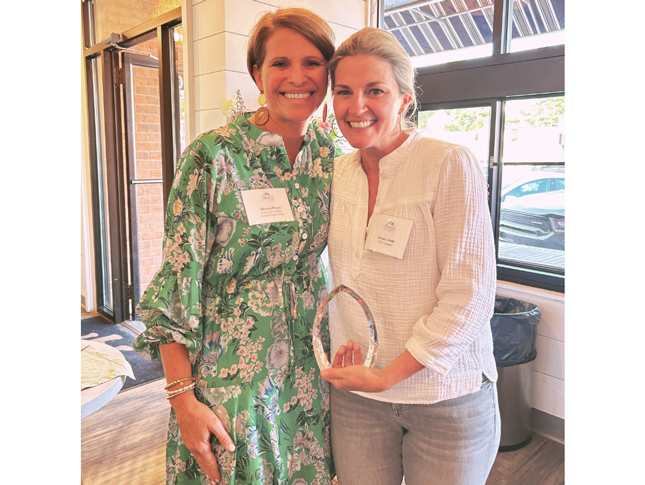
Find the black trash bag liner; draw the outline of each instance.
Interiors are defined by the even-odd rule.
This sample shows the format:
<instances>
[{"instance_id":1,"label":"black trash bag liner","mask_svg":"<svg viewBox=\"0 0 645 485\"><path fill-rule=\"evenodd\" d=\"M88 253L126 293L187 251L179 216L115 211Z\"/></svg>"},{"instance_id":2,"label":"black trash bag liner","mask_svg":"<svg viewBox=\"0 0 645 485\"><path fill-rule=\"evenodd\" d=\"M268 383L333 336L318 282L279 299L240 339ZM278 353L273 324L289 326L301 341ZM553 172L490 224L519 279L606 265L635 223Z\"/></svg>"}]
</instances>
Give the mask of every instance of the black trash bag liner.
<instances>
[{"instance_id":1,"label":"black trash bag liner","mask_svg":"<svg viewBox=\"0 0 645 485\"><path fill-rule=\"evenodd\" d=\"M537 357L536 344L537 326L541 318L541 311L537 305L512 298L496 296L494 314L491 320L491 325L494 347L494 355L497 367L504 367L516 365L532 361Z\"/></svg>"}]
</instances>

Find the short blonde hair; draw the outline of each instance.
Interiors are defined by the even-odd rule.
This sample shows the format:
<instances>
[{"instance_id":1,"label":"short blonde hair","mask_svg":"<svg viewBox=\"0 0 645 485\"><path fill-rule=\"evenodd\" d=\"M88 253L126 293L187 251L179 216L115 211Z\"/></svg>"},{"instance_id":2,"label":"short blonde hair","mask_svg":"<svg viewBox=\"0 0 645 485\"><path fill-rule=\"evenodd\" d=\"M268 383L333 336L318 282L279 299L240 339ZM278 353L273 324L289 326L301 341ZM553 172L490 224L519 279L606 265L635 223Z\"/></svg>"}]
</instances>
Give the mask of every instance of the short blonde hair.
<instances>
[{"instance_id":1,"label":"short blonde hair","mask_svg":"<svg viewBox=\"0 0 645 485\"><path fill-rule=\"evenodd\" d=\"M254 64L260 69L266 56L266 43L269 38L277 29L284 28L292 29L307 38L322 54L326 62L330 62L335 50L335 36L333 31L327 23L321 17L307 9L291 7L289 8L281 8L273 12L269 12L263 15L251 31L247 51L247 68L252 78L256 82L253 70Z\"/></svg>"},{"instance_id":2,"label":"short blonde hair","mask_svg":"<svg viewBox=\"0 0 645 485\"><path fill-rule=\"evenodd\" d=\"M416 106L417 100L415 86L416 71L411 64L408 54L395 37L388 31L371 27L365 27L352 35L339 46L329 64L332 92L335 85L335 71L340 61L345 58L361 55L369 55L377 57L387 62L392 66L394 75L401 93L410 95L412 98L406 109L404 116L406 123L410 125L409 116Z\"/></svg>"}]
</instances>

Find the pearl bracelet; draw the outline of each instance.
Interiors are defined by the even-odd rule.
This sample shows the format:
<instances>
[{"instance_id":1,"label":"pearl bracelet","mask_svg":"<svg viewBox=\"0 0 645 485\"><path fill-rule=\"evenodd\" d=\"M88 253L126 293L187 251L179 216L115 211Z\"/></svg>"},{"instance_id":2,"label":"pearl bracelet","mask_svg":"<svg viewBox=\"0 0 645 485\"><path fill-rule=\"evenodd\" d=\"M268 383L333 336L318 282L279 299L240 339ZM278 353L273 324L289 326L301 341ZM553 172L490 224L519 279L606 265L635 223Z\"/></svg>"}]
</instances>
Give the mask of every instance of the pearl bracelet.
<instances>
[{"instance_id":1,"label":"pearl bracelet","mask_svg":"<svg viewBox=\"0 0 645 485\"><path fill-rule=\"evenodd\" d=\"M190 377L185 378L174 381L168 384L163 388L166 390L167 390L174 385L177 384L181 383L187 380L192 380L194 383L194 377L190 376Z\"/></svg>"},{"instance_id":2,"label":"pearl bracelet","mask_svg":"<svg viewBox=\"0 0 645 485\"><path fill-rule=\"evenodd\" d=\"M167 398L168 400L179 395L195 388L195 381L190 384L180 389L175 391L167 392Z\"/></svg>"}]
</instances>

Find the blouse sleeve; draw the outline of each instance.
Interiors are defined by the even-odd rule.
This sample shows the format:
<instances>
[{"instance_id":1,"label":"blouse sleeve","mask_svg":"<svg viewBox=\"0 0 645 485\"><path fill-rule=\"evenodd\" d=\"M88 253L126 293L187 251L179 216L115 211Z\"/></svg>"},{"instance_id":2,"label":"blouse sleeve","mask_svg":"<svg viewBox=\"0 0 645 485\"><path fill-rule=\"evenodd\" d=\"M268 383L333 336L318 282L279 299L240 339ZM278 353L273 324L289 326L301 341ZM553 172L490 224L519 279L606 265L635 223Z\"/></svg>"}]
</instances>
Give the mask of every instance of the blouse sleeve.
<instances>
[{"instance_id":1,"label":"blouse sleeve","mask_svg":"<svg viewBox=\"0 0 645 485\"><path fill-rule=\"evenodd\" d=\"M457 147L450 150L443 160L437 188L433 215L437 249L437 264L442 276L435 291L439 302L431 314L420 317L413 328L413 334L406 344L406 348L421 363L442 375L446 375L458 359L480 334L484 326L488 324L493 312L496 286L496 269L494 245L490 215L486 199L486 182L471 151L463 147Z\"/></svg>"},{"instance_id":2,"label":"blouse sleeve","mask_svg":"<svg viewBox=\"0 0 645 485\"><path fill-rule=\"evenodd\" d=\"M147 329L135 340L134 348L142 357L160 360L159 345L175 342L187 346L191 365L201 352L203 331L201 323L202 311L202 282L205 265L212 247L217 226L214 215L216 211L214 168L211 156L205 144L198 137L185 151L179 162L168 201L165 221L162 265L145 291L137 307L137 313Z\"/></svg>"}]
</instances>

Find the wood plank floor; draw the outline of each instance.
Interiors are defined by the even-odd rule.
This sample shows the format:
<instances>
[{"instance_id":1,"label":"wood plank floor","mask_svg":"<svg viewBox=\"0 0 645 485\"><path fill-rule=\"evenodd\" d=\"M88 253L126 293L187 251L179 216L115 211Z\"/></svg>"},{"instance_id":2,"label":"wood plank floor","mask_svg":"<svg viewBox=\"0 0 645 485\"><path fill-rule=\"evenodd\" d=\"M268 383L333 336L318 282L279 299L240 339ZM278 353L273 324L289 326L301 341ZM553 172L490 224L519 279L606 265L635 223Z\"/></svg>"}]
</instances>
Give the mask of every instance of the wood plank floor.
<instances>
[{"instance_id":1,"label":"wood plank floor","mask_svg":"<svg viewBox=\"0 0 645 485\"><path fill-rule=\"evenodd\" d=\"M121 392L103 408L81 422L82 479L84 485L165 485L164 459L167 421L170 409L163 387L166 382L162 379ZM499 453L485 485L564 485L564 445L535 434L531 443L523 449L511 452Z\"/></svg>"},{"instance_id":2,"label":"wood plank floor","mask_svg":"<svg viewBox=\"0 0 645 485\"><path fill-rule=\"evenodd\" d=\"M81 469L83 485L163 485L165 481L165 449L167 425L170 407L164 390L165 380L161 379L121 392L109 403L100 410L81 421Z\"/></svg>"},{"instance_id":3,"label":"wood plank floor","mask_svg":"<svg viewBox=\"0 0 645 485\"><path fill-rule=\"evenodd\" d=\"M517 451L498 453L486 485L559 485L564 484L564 445L533 433L532 441L525 447Z\"/></svg>"}]
</instances>

